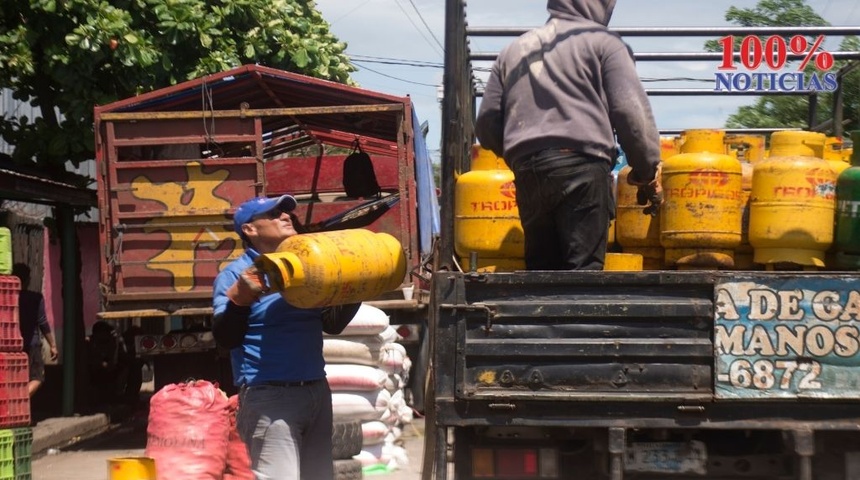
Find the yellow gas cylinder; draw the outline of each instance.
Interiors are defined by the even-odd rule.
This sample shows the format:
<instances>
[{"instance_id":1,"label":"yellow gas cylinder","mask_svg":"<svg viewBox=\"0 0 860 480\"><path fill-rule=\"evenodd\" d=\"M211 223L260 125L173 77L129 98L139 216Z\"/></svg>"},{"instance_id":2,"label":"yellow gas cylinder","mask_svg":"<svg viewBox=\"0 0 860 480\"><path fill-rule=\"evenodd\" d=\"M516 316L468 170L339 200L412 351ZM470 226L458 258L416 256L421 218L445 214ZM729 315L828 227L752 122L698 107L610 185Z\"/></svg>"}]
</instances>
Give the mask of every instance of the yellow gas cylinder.
<instances>
[{"instance_id":1,"label":"yellow gas cylinder","mask_svg":"<svg viewBox=\"0 0 860 480\"><path fill-rule=\"evenodd\" d=\"M691 153L708 152L718 154L728 154L728 150L725 138L725 132L717 129L691 129L682 132L679 149L679 153Z\"/></svg>"},{"instance_id":2,"label":"yellow gas cylinder","mask_svg":"<svg viewBox=\"0 0 860 480\"><path fill-rule=\"evenodd\" d=\"M732 134L726 136L726 142L731 150L737 151L737 157L742 167L742 190L741 203L743 211L742 216L741 243L735 252L735 268L742 270L752 269L756 267L753 261L753 249L749 242L749 200L751 193L752 184L753 164L763 160L766 155L766 140L764 135L750 134Z\"/></svg>"},{"instance_id":3,"label":"yellow gas cylinder","mask_svg":"<svg viewBox=\"0 0 860 480\"><path fill-rule=\"evenodd\" d=\"M344 230L297 235L288 238L281 243L275 253L259 255L255 263L267 276L273 289L279 291L286 301L294 306L302 308L315 308L371 300L384 293L395 290L403 283L406 273L406 259L400 242L394 237L386 233L375 233L365 229L348 229Z\"/></svg>"},{"instance_id":4,"label":"yellow gas cylinder","mask_svg":"<svg viewBox=\"0 0 860 480\"><path fill-rule=\"evenodd\" d=\"M680 268L734 268L734 251L740 245L742 217L742 167L739 160L725 153L724 132L716 130L698 130L687 133L686 140L681 149L682 153L664 161L662 176L665 202L661 210L660 241L665 250L665 263Z\"/></svg>"},{"instance_id":5,"label":"yellow gas cylinder","mask_svg":"<svg viewBox=\"0 0 860 480\"><path fill-rule=\"evenodd\" d=\"M841 139L836 137L826 137L823 152L823 159L827 161L838 177L843 171L851 167L850 163L845 160L843 152L843 143Z\"/></svg>"},{"instance_id":6,"label":"yellow gas cylinder","mask_svg":"<svg viewBox=\"0 0 860 480\"><path fill-rule=\"evenodd\" d=\"M729 134L724 137L729 149L737 152L736 156L741 162L745 161L752 164L764 159L766 155L766 140L764 135L750 134Z\"/></svg>"},{"instance_id":7,"label":"yellow gas cylinder","mask_svg":"<svg viewBox=\"0 0 860 480\"><path fill-rule=\"evenodd\" d=\"M676 136L661 136L660 139L661 153L660 157L662 161L663 160L679 153L679 147L680 137Z\"/></svg>"},{"instance_id":8,"label":"yellow gas cylinder","mask_svg":"<svg viewBox=\"0 0 860 480\"><path fill-rule=\"evenodd\" d=\"M825 253L833 241L834 228L836 175L826 160L810 156L775 156L754 165L753 183L750 204L750 223L749 238L754 250L754 262L770 266L789 264L812 267L825 267Z\"/></svg>"},{"instance_id":9,"label":"yellow gas cylinder","mask_svg":"<svg viewBox=\"0 0 860 480\"><path fill-rule=\"evenodd\" d=\"M472 169L458 177L455 186L454 211L454 248L463 263L462 268L467 271L471 270L470 259L472 253L477 254L476 271L509 271L525 269L524 254L524 237L517 206L513 172L508 168L503 159L476 144L472 148Z\"/></svg>"},{"instance_id":10,"label":"yellow gas cylinder","mask_svg":"<svg viewBox=\"0 0 860 480\"><path fill-rule=\"evenodd\" d=\"M648 271L662 268L664 251L660 244L659 213L655 216L643 214L644 206L638 205L636 197L637 187L627 184L627 177L633 169L626 165L618 172L617 183L616 216L615 231L616 242L620 245L623 252L629 254L637 254L643 256L643 268Z\"/></svg>"},{"instance_id":11,"label":"yellow gas cylinder","mask_svg":"<svg viewBox=\"0 0 860 480\"><path fill-rule=\"evenodd\" d=\"M778 131L771 134L769 156L774 157L805 156L823 158L824 148L826 137L823 133L804 131Z\"/></svg>"}]
</instances>

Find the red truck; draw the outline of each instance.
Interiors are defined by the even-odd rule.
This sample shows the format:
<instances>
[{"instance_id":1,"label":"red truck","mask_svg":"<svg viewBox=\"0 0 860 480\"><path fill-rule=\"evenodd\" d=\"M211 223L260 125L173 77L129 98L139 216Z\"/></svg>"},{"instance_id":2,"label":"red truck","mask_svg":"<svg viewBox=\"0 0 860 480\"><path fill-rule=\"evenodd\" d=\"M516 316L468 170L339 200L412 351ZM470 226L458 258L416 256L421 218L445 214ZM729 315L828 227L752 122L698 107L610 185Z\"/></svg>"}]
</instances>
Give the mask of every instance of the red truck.
<instances>
[{"instance_id":1,"label":"red truck","mask_svg":"<svg viewBox=\"0 0 860 480\"><path fill-rule=\"evenodd\" d=\"M220 269L244 249L232 226L231 214L239 203L254 196L290 193L298 199L297 215L303 226L318 230L361 227L394 235L403 245L409 268L400 288L370 303L387 312L418 366L417 351L427 309L428 294L421 267L429 260L438 219L430 160L410 98L379 93L256 65L248 65L94 108L98 181L101 308L97 317L121 330L135 332L134 353L152 365L156 387L193 377L217 380L224 388L232 385L228 358L216 348L210 331L212 283ZM380 192L371 198L348 197L344 188L344 158L357 146L370 155ZM416 288L411 300L404 299L402 287Z\"/></svg>"}]
</instances>

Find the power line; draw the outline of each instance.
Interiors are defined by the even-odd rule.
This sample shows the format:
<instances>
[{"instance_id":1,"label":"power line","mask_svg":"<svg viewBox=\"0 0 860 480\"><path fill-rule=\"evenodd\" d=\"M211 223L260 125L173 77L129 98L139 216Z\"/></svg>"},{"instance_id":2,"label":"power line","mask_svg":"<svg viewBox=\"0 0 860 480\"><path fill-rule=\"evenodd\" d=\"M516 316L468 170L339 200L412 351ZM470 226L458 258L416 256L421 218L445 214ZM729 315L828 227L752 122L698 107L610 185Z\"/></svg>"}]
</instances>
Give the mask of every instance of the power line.
<instances>
[{"instance_id":1,"label":"power line","mask_svg":"<svg viewBox=\"0 0 860 480\"><path fill-rule=\"evenodd\" d=\"M345 13L336 19L328 23L332 25L345 18L353 13L371 1L372 0L367 0L355 7L351 10Z\"/></svg>"},{"instance_id":2,"label":"power line","mask_svg":"<svg viewBox=\"0 0 860 480\"><path fill-rule=\"evenodd\" d=\"M435 50L437 47L428 39L420 28L415 23L412 18L409 14L403 7L398 0L393 0L396 5L402 12L413 26L416 31L425 41L429 46ZM444 57L443 51L437 50L440 56Z\"/></svg>"},{"instance_id":3,"label":"power line","mask_svg":"<svg viewBox=\"0 0 860 480\"><path fill-rule=\"evenodd\" d=\"M424 25L428 32L443 52L445 50L442 44L435 35L423 17L415 4L413 0L408 0L412 6L422 23Z\"/></svg>"},{"instance_id":4,"label":"power line","mask_svg":"<svg viewBox=\"0 0 860 480\"><path fill-rule=\"evenodd\" d=\"M418 85L421 86L436 87L439 85L433 84L429 84L408 80L383 73L365 66L361 67L366 70L385 77L407 83ZM364 63L361 61L353 61L358 64Z\"/></svg>"},{"instance_id":5,"label":"power line","mask_svg":"<svg viewBox=\"0 0 860 480\"><path fill-rule=\"evenodd\" d=\"M351 60L358 62L383 64L409 66L423 68L444 68L443 64L439 63L420 61L402 59L356 55L350 55Z\"/></svg>"}]
</instances>

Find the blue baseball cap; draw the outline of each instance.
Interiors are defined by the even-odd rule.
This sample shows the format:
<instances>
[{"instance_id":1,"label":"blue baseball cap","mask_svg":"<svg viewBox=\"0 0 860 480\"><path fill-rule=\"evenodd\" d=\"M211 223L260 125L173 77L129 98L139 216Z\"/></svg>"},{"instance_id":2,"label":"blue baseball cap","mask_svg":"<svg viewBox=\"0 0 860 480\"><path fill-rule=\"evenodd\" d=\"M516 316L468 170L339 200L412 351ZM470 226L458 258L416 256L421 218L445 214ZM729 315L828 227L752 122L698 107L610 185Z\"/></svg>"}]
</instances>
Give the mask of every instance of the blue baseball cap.
<instances>
[{"instance_id":1,"label":"blue baseball cap","mask_svg":"<svg viewBox=\"0 0 860 480\"><path fill-rule=\"evenodd\" d=\"M284 212L289 212L295 209L297 205L295 198L289 195L281 195L283 196L273 198L263 197L256 197L241 204L234 213L234 227L236 232L242 237L242 225L251 222L254 217L268 212L277 208Z\"/></svg>"}]
</instances>

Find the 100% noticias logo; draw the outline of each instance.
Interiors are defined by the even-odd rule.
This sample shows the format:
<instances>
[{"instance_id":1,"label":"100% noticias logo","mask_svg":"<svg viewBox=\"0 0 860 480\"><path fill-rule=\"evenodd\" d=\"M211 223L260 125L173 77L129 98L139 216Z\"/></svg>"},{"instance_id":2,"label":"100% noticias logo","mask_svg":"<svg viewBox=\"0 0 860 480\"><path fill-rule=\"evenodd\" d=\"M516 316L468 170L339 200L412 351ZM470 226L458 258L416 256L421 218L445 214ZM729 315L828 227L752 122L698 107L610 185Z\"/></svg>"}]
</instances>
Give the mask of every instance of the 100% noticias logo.
<instances>
[{"instance_id":1,"label":"100% noticias logo","mask_svg":"<svg viewBox=\"0 0 860 480\"><path fill-rule=\"evenodd\" d=\"M794 91L834 91L838 86L836 73L828 71L834 67L834 56L829 52L819 50L824 40L824 35L818 36L811 45L805 36L796 35L787 40L775 34L763 40L759 37L751 35L742 38L738 54L741 66L749 71L737 72L734 35L723 37L719 41L722 47L722 61L715 75L715 91L789 92ZM804 55L796 71L781 72L787 65L790 55ZM811 63L815 66L815 71L805 72L806 68Z\"/></svg>"}]
</instances>

